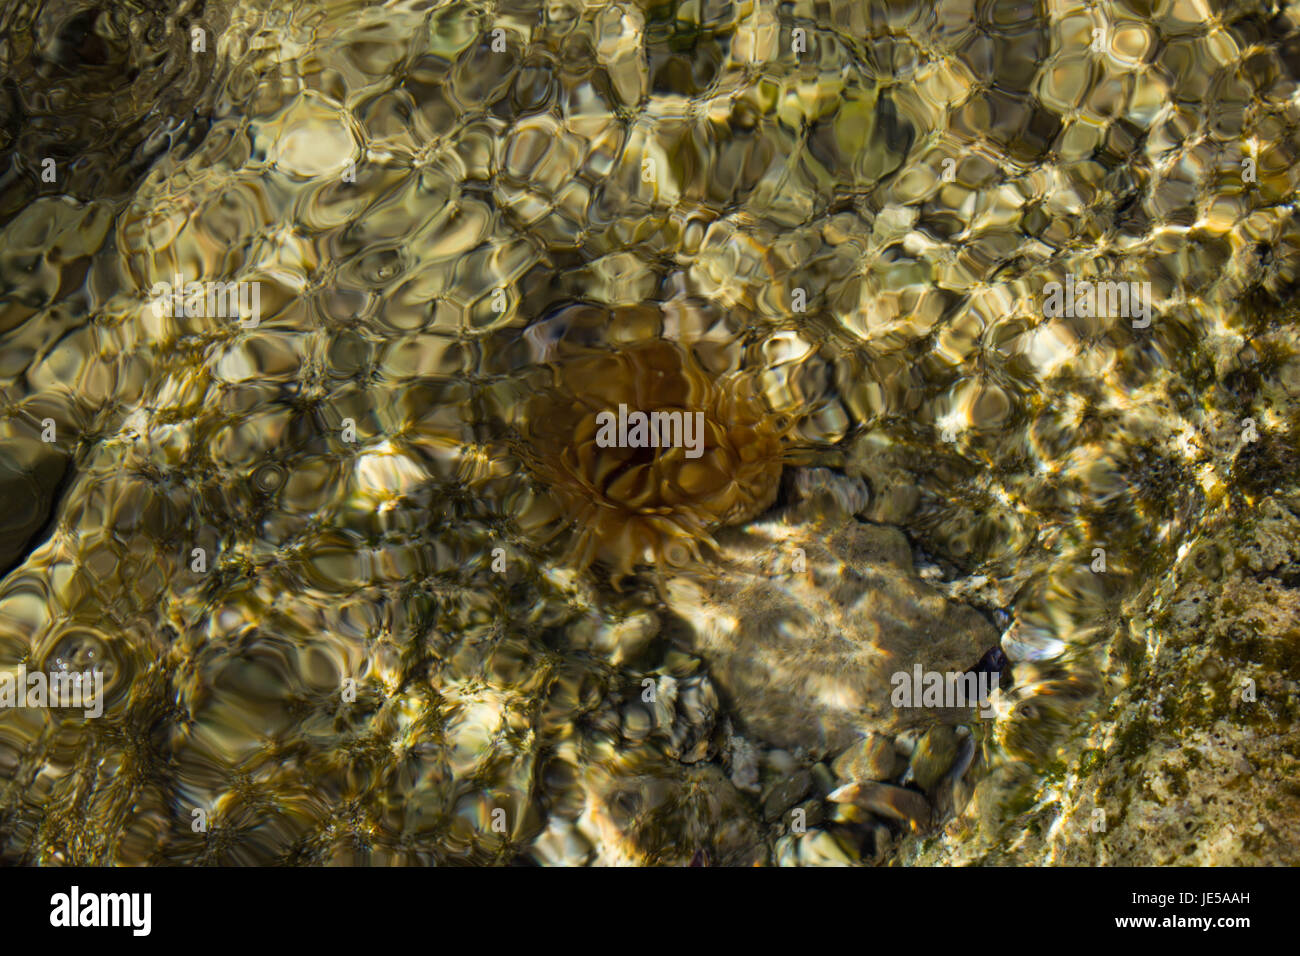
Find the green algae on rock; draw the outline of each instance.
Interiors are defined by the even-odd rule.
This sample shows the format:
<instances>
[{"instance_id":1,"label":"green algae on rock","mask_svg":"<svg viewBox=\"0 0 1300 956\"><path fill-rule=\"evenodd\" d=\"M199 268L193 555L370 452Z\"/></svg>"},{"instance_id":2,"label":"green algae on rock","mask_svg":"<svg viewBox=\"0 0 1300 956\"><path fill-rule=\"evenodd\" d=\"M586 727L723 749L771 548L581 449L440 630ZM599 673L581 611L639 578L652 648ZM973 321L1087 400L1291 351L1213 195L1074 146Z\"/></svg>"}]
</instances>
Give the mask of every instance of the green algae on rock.
<instances>
[{"instance_id":1,"label":"green algae on rock","mask_svg":"<svg viewBox=\"0 0 1300 956\"><path fill-rule=\"evenodd\" d=\"M1300 673L1300 576L1300 497L1269 496L1244 521L1229 513L1204 530L1162 578L1146 589L1129 628L1114 642L1106 677L1115 694L1066 749L1057 773L1044 780L1008 764L998 768L977 786L965 815L949 823L954 840L917 840L903 849L902 861L918 864L957 864L1119 866L1182 865L1215 866L1297 865L1300 861L1300 795L1296 791Z\"/></svg>"}]
</instances>

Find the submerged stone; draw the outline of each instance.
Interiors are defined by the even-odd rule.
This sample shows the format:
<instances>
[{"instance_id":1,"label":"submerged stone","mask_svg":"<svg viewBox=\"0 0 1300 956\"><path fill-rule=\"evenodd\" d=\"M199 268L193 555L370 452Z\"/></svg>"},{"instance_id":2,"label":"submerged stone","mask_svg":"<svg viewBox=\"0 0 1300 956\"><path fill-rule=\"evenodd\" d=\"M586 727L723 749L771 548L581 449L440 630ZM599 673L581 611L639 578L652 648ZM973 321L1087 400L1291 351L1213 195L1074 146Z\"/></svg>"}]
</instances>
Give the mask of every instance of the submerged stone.
<instances>
[{"instance_id":1,"label":"submerged stone","mask_svg":"<svg viewBox=\"0 0 1300 956\"><path fill-rule=\"evenodd\" d=\"M30 439L10 438L0 440L0 501L5 502L0 518L0 575L6 573L27 552L33 537L49 520L59 486L67 466L67 457L55 445Z\"/></svg>"},{"instance_id":2,"label":"submerged stone","mask_svg":"<svg viewBox=\"0 0 1300 956\"><path fill-rule=\"evenodd\" d=\"M891 676L920 666L925 673L962 674L997 637L991 625L974 609L948 600L916 576L908 543L898 530L847 519L838 525L790 524L779 517L718 534L720 561L717 573L678 576L667 583L666 604L678 620L675 637L701 658L747 734L777 746L827 754L843 750L866 732L890 734L946 716L970 716L951 708L895 707L891 701Z\"/></svg>"}]
</instances>

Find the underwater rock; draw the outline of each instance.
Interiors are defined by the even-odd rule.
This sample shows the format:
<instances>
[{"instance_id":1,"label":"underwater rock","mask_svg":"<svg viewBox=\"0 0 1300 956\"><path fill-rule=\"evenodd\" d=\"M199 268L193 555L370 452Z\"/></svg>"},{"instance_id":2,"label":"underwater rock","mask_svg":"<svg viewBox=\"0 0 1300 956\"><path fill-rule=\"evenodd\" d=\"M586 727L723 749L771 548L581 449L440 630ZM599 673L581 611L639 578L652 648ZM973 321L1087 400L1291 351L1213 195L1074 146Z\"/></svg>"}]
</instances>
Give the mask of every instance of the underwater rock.
<instances>
[{"instance_id":1,"label":"underwater rock","mask_svg":"<svg viewBox=\"0 0 1300 956\"><path fill-rule=\"evenodd\" d=\"M712 866L754 865L766 855L755 818L742 795L717 767L705 766L678 774L665 767L645 767L645 775L612 777L601 771L588 772L586 783L587 801L576 827L599 850L594 865L638 865L687 866L703 850Z\"/></svg>"},{"instance_id":2,"label":"underwater rock","mask_svg":"<svg viewBox=\"0 0 1300 956\"><path fill-rule=\"evenodd\" d=\"M1250 515L1229 512L1181 550L1182 558L1149 589L1109 654L1108 685L1120 688L1066 753L1064 777L1041 777L1021 762L1004 763L978 785L964 820L954 821L951 840L916 843L903 849L903 861L918 864L1133 866L1165 865L1240 866L1300 864L1300 796L1294 782L1300 770L1300 712L1300 592L1289 572L1300 532L1300 497L1274 496L1249 507Z\"/></svg>"},{"instance_id":3,"label":"underwater rock","mask_svg":"<svg viewBox=\"0 0 1300 956\"><path fill-rule=\"evenodd\" d=\"M927 731L918 742L911 755L907 775L907 781L913 782L928 794L935 786L953 767L957 760L964 739L953 726L939 725Z\"/></svg>"},{"instance_id":4,"label":"underwater rock","mask_svg":"<svg viewBox=\"0 0 1300 956\"><path fill-rule=\"evenodd\" d=\"M901 762L891 741L880 734L872 734L854 744L835 760L833 768L838 778L849 782L882 781L891 779L897 775Z\"/></svg>"},{"instance_id":5,"label":"underwater rock","mask_svg":"<svg viewBox=\"0 0 1300 956\"><path fill-rule=\"evenodd\" d=\"M725 728L726 742L726 761L730 771L730 779L737 789L752 793L760 792L759 776L760 772L758 751L756 747L742 737L732 734L729 721Z\"/></svg>"},{"instance_id":6,"label":"underwater rock","mask_svg":"<svg viewBox=\"0 0 1300 956\"><path fill-rule=\"evenodd\" d=\"M49 519L54 502L54 496L67 466L67 459L56 446L28 439L11 438L0 440L0 501L4 502L4 514L0 515L0 575L4 574L22 557L32 538Z\"/></svg>"},{"instance_id":7,"label":"underwater rock","mask_svg":"<svg viewBox=\"0 0 1300 956\"><path fill-rule=\"evenodd\" d=\"M848 519L837 525L791 524L779 517L719 533L720 572L675 577L666 583L666 603L680 621L674 636L707 663L711 676L747 735L777 746L824 754L842 751L866 732L891 733L935 719L942 709L893 707L891 678L900 672L910 676L917 665L927 672L960 673L970 668L997 636L990 624L974 609L950 602L915 575L910 548L901 531Z\"/></svg>"},{"instance_id":8,"label":"underwater rock","mask_svg":"<svg viewBox=\"0 0 1300 956\"><path fill-rule=\"evenodd\" d=\"M808 793L812 785L812 777L808 771L800 771L794 774L777 780L771 788L764 801L764 816L769 821L777 820Z\"/></svg>"},{"instance_id":9,"label":"underwater rock","mask_svg":"<svg viewBox=\"0 0 1300 956\"><path fill-rule=\"evenodd\" d=\"M716 694L708 678L702 675L696 675L679 681L670 675L663 675L657 682L657 692L654 703L655 722L661 734L667 737L667 750L670 755L685 764L697 763L708 754L718 702Z\"/></svg>"}]
</instances>

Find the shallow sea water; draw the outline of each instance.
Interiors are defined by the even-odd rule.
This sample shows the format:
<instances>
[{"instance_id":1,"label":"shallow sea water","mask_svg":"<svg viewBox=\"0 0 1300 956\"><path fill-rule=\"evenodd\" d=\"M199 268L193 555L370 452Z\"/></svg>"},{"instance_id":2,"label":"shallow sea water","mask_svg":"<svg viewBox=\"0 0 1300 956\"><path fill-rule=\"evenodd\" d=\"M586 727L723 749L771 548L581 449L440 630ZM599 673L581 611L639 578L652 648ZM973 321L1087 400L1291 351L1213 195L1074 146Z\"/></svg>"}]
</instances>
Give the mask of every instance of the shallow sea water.
<instances>
[{"instance_id":1,"label":"shallow sea water","mask_svg":"<svg viewBox=\"0 0 1300 956\"><path fill-rule=\"evenodd\" d=\"M911 834L948 840L976 781L1011 762L1041 776L1108 693L1101 662L1139 634L1127 611L1216 513L1252 504L1295 464L1300 357L1291 304L1300 260L1296 191L1300 9L1267 2L556 3L8 3L0 17L0 496L0 670L101 669L105 712L0 708L0 857L19 863L700 864L890 862ZM1008 658L993 719L939 713L904 721L881 704L894 666L970 668L996 645ZM593 442L590 416L619 405L706 410L707 455L620 455ZM1050 283L1148 282L1150 317L1048 314ZM184 283L257 283L257 315L158 307L178 275ZM813 571L782 578L797 549Z\"/></svg>"}]
</instances>

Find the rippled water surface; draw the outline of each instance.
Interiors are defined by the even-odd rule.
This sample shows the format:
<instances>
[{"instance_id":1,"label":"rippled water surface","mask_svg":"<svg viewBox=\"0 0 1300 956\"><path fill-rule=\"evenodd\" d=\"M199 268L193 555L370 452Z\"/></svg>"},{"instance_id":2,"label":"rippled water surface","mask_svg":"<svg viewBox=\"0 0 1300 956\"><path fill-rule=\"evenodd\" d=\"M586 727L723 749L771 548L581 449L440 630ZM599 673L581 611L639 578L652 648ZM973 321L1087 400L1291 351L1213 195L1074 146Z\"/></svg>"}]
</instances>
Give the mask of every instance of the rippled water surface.
<instances>
[{"instance_id":1,"label":"rippled water surface","mask_svg":"<svg viewBox=\"0 0 1300 956\"><path fill-rule=\"evenodd\" d=\"M1300 8L1266 2L500 2L7 3L0 31L0 670L101 669L105 712L0 708L0 856L24 863L880 863L911 839L957 840L973 788L1009 766L1040 777L1110 695L1102 664L1132 641L1130 604L1228 508L1246 509L1295 471L1300 365L1291 304L1300 260L1296 189ZM704 412L700 458L600 446L594 415L620 405ZM964 669L1001 676L994 715L900 710L889 701L892 672ZM1149 319L1045 307L1051 283L1134 282L1148 294ZM240 309L211 309L212 283L245 289Z\"/></svg>"}]
</instances>

